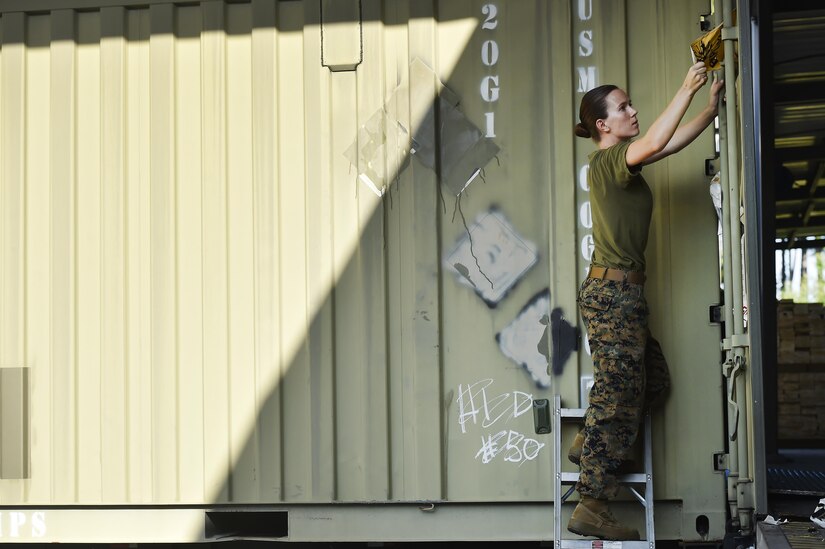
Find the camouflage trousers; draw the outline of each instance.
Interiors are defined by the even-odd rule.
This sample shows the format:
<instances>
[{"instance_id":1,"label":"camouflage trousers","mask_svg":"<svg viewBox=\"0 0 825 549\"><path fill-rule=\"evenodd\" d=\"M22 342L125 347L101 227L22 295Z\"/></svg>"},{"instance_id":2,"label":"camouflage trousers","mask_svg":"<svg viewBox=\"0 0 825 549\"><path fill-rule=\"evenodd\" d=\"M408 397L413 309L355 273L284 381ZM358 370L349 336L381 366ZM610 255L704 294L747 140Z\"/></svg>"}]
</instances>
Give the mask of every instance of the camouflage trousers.
<instances>
[{"instance_id":1,"label":"camouflage trousers","mask_svg":"<svg viewBox=\"0 0 825 549\"><path fill-rule=\"evenodd\" d=\"M614 473L623 459L627 458L639 432L644 410L662 400L670 385L670 378L667 364L659 344L650 334L648 326L648 309L643 286L627 282L587 278L582 284L577 299L587 332L593 364L594 383L589 393L589 404L585 417L584 433L585 439L580 462L581 473L576 488L580 494L602 499L614 498L619 488Z\"/></svg>"}]
</instances>

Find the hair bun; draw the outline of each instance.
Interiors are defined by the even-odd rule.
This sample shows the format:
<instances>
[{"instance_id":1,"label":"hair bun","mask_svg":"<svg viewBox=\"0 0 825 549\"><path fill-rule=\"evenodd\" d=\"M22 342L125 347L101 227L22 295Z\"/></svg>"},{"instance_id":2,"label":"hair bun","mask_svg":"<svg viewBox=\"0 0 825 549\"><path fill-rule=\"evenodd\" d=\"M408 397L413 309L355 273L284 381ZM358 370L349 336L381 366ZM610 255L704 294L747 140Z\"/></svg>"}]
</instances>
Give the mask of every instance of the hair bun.
<instances>
[{"instance_id":1,"label":"hair bun","mask_svg":"<svg viewBox=\"0 0 825 549\"><path fill-rule=\"evenodd\" d=\"M592 136L589 130L585 126L580 123L577 123L574 130L576 136L584 138L591 138Z\"/></svg>"}]
</instances>

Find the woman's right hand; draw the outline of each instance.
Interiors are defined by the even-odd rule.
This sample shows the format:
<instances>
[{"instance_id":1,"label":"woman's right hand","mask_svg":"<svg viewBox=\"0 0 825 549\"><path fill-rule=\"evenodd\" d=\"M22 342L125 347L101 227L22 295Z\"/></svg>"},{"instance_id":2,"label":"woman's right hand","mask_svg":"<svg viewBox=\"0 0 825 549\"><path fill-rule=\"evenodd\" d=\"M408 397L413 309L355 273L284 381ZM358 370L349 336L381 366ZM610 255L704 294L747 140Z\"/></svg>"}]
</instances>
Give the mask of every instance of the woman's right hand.
<instances>
[{"instance_id":1,"label":"woman's right hand","mask_svg":"<svg viewBox=\"0 0 825 549\"><path fill-rule=\"evenodd\" d=\"M724 80L723 80L717 76L715 76L710 89L709 101L708 106L714 113L718 113L719 103L719 97L722 92L724 84ZM722 101L724 104L724 96Z\"/></svg>"},{"instance_id":2,"label":"woman's right hand","mask_svg":"<svg viewBox=\"0 0 825 549\"><path fill-rule=\"evenodd\" d=\"M692 95L707 83L708 79L707 73L707 69L703 61L699 61L690 67L686 76L682 88L689 92Z\"/></svg>"}]
</instances>

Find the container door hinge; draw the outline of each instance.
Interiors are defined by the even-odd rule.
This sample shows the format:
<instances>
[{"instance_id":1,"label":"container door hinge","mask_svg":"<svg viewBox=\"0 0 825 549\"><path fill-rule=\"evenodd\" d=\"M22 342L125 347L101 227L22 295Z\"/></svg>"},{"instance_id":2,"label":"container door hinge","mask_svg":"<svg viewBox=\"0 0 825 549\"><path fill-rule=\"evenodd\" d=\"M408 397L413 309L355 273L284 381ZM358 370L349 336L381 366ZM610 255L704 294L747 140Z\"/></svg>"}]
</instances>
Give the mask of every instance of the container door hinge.
<instances>
[{"instance_id":1,"label":"container door hinge","mask_svg":"<svg viewBox=\"0 0 825 549\"><path fill-rule=\"evenodd\" d=\"M717 304L709 306L708 310L709 314L709 322L713 324L722 324L724 320L723 315L722 305Z\"/></svg>"},{"instance_id":2,"label":"container door hinge","mask_svg":"<svg viewBox=\"0 0 825 549\"><path fill-rule=\"evenodd\" d=\"M726 338L722 340L722 351L728 351L737 348L749 348L749 339L748 335L744 334L737 335L732 335L731 338Z\"/></svg>"},{"instance_id":3,"label":"container door hinge","mask_svg":"<svg viewBox=\"0 0 825 549\"><path fill-rule=\"evenodd\" d=\"M754 491L754 487L753 480L749 478L740 478L737 482L737 492L742 496L742 500L745 505L739 508L752 509L754 501L753 493Z\"/></svg>"},{"instance_id":4,"label":"container door hinge","mask_svg":"<svg viewBox=\"0 0 825 549\"><path fill-rule=\"evenodd\" d=\"M723 27L721 35L722 35L722 40L724 41L728 40L737 41L739 36L738 33L738 26L733 26L731 27Z\"/></svg>"},{"instance_id":5,"label":"container door hinge","mask_svg":"<svg viewBox=\"0 0 825 549\"><path fill-rule=\"evenodd\" d=\"M705 158L705 176L712 177L720 171L719 162L719 156L711 158Z\"/></svg>"},{"instance_id":6,"label":"container door hinge","mask_svg":"<svg viewBox=\"0 0 825 549\"><path fill-rule=\"evenodd\" d=\"M717 472L725 472L728 468L729 454L722 452L717 452L713 454L713 470Z\"/></svg>"}]
</instances>

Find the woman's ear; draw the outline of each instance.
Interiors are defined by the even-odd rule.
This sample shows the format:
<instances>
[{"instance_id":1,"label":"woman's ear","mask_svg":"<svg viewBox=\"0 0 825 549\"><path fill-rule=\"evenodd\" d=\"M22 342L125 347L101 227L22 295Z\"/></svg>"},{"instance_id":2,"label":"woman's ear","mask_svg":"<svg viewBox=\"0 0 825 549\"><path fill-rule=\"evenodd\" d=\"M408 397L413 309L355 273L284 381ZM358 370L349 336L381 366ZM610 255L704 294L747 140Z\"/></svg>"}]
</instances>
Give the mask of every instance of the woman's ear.
<instances>
[{"instance_id":1,"label":"woman's ear","mask_svg":"<svg viewBox=\"0 0 825 549\"><path fill-rule=\"evenodd\" d=\"M611 130L607 127L606 122L602 119L597 119L596 122L596 128L601 132L607 133Z\"/></svg>"}]
</instances>

